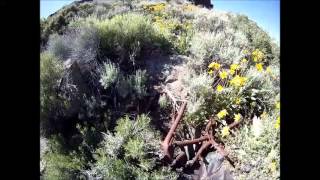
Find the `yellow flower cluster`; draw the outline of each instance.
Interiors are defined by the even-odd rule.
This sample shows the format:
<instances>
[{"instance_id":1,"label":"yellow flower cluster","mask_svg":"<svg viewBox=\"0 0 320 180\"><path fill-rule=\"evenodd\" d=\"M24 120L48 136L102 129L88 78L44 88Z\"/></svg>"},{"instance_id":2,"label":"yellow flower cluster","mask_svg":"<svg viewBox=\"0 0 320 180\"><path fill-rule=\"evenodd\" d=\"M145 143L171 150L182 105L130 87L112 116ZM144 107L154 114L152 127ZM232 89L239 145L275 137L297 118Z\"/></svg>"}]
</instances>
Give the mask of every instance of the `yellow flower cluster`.
<instances>
[{"instance_id":1,"label":"yellow flower cluster","mask_svg":"<svg viewBox=\"0 0 320 180\"><path fill-rule=\"evenodd\" d=\"M249 61L245 58L244 57L241 61L242 64L248 63L246 62Z\"/></svg>"},{"instance_id":2,"label":"yellow flower cluster","mask_svg":"<svg viewBox=\"0 0 320 180\"><path fill-rule=\"evenodd\" d=\"M235 122L240 122L241 116L241 114L239 113L237 114L235 114L234 118Z\"/></svg>"},{"instance_id":3,"label":"yellow flower cluster","mask_svg":"<svg viewBox=\"0 0 320 180\"><path fill-rule=\"evenodd\" d=\"M243 49L243 54L248 54L249 52L246 48L244 51Z\"/></svg>"},{"instance_id":4,"label":"yellow flower cluster","mask_svg":"<svg viewBox=\"0 0 320 180\"><path fill-rule=\"evenodd\" d=\"M144 6L144 10L145 9L151 12L159 12L165 9L166 6L165 3L160 3L156 4L148 5Z\"/></svg>"},{"instance_id":5,"label":"yellow flower cluster","mask_svg":"<svg viewBox=\"0 0 320 180\"><path fill-rule=\"evenodd\" d=\"M229 130L230 130L228 126L224 126L226 127L223 127L221 133L222 137L225 137L229 135L230 134Z\"/></svg>"},{"instance_id":6,"label":"yellow flower cluster","mask_svg":"<svg viewBox=\"0 0 320 180\"><path fill-rule=\"evenodd\" d=\"M263 71L263 67L262 63L258 63L256 64L256 68L259 72Z\"/></svg>"},{"instance_id":7,"label":"yellow flower cluster","mask_svg":"<svg viewBox=\"0 0 320 180\"><path fill-rule=\"evenodd\" d=\"M228 75L228 72L224 70L220 72L219 75L221 79L226 79Z\"/></svg>"},{"instance_id":8,"label":"yellow flower cluster","mask_svg":"<svg viewBox=\"0 0 320 180\"><path fill-rule=\"evenodd\" d=\"M155 16L154 19L155 22L154 23L160 30L160 32L162 32L166 30L166 29L170 31L175 30L178 25L179 24L173 21L168 21L163 18L159 16Z\"/></svg>"},{"instance_id":9,"label":"yellow flower cluster","mask_svg":"<svg viewBox=\"0 0 320 180\"><path fill-rule=\"evenodd\" d=\"M232 79L231 78L230 83L232 86L239 87L244 86L247 80L247 79L246 77L242 77L238 75L237 75Z\"/></svg>"},{"instance_id":10,"label":"yellow flower cluster","mask_svg":"<svg viewBox=\"0 0 320 180\"><path fill-rule=\"evenodd\" d=\"M226 109L224 109L220 111L217 115L219 119L220 119L226 116L228 113Z\"/></svg>"},{"instance_id":11,"label":"yellow flower cluster","mask_svg":"<svg viewBox=\"0 0 320 180\"><path fill-rule=\"evenodd\" d=\"M231 75L235 74L236 70L238 70L240 66L237 64L231 64L230 67L230 71L229 71Z\"/></svg>"},{"instance_id":12,"label":"yellow flower cluster","mask_svg":"<svg viewBox=\"0 0 320 180\"><path fill-rule=\"evenodd\" d=\"M219 63L213 62L209 64L208 68L211 69L217 70L220 69L221 65Z\"/></svg>"},{"instance_id":13,"label":"yellow flower cluster","mask_svg":"<svg viewBox=\"0 0 320 180\"><path fill-rule=\"evenodd\" d=\"M219 84L217 87L217 91L219 92L223 91L224 87L223 89L223 86Z\"/></svg>"},{"instance_id":14,"label":"yellow flower cluster","mask_svg":"<svg viewBox=\"0 0 320 180\"><path fill-rule=\"evenodd\" d=\"M259 62L263 60L264 56L263 52L258 49L255 49L252 53L251 55L254 62Z\"/></svg>"}]
</instances>

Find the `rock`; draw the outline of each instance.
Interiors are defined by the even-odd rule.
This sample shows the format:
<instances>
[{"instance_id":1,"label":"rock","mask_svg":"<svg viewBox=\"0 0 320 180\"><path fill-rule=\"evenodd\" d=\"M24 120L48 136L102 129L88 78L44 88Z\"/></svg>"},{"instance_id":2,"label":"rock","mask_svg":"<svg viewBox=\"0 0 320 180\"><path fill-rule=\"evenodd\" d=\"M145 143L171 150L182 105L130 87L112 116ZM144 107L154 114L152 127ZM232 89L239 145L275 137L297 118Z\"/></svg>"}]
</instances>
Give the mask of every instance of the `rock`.
<instances>
[{"instance_id":1,"label":"rock","mask_svg":"<svg viewBox=\"0 0 320 180\"><path fill-rule=\"evenodd\" d=\"M200 5L209 9L212 9L213 7L213 3L212 5L210 0L190 0L193 1L195 5Z\"/></svg>"}]
</instances>

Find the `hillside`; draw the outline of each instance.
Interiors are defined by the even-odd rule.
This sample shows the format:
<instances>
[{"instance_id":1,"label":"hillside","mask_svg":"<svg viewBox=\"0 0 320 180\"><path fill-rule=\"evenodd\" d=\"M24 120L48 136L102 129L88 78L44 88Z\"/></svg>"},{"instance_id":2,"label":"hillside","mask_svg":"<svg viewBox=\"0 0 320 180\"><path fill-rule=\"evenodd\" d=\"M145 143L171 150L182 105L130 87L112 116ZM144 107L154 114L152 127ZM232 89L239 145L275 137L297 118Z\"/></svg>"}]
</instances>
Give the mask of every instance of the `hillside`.
<instances>
[{"instance_id":1,"label":"hillside","mask_svg":"<svg viewBox=\"0 0 320 180\"><path fill-rule=\"evenodd\" d=\"M197 6L187 1L155 1L128 0L124 1L90 1L76 2L64 7L46 19L41 19L41 52L40 56L41 106L40 123L41 143L41 179L227 179L279 179L280 143L280 60L279 47L271 40L270 36L246 16Z\"/></svg>"}]
</instances>

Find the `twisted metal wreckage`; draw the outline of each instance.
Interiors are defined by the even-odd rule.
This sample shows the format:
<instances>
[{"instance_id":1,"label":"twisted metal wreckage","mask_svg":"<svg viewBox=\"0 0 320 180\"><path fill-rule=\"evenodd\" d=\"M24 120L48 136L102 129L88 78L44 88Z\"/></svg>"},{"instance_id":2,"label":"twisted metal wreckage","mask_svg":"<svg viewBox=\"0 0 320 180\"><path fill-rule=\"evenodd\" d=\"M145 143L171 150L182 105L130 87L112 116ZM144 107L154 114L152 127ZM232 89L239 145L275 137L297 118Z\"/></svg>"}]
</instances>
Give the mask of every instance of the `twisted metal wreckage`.
<instances>
[{"instance_id":1,"label":"twisted metal wreckage","mask_svg":"<svg viewBox=\"0 0 320 180\"><path fill-rule=\"evenodd\" d=\"M224 159L228 160L233 167L235 165L228 156L229 153L224 149L223 145L222 145L215 141L214 136L214 130L216 123L212 117L209 119L204 131L202 131L201 136L198 138L190 140L175 141L175 132L183 116L184 111L187 105L187 102L183 102L178 111L176 116L172 113L172 124L169 131L164 139L161 144L161 149L164 155L163 160L167 163L172 167L177 167L177 166L186 168L194 166L198 161L200 165L198 176L192 179L208 179L229 180L233 179L230 174L228 170L221 168ZM192 159L187 161L187 157L191 157L190 156L184 147L190 145L195 145L202 145L198 149L195 155ZM217 149L215 153L211 152L207 153L206 158L203 158L204 151L209 148ZM228 125L230 129L236 127L240 122L234 122ZM180 153L174 156L177 147L181 149ZM207 168L204 163L204 162L210 163Z\"/></svg>"}]
</instances>

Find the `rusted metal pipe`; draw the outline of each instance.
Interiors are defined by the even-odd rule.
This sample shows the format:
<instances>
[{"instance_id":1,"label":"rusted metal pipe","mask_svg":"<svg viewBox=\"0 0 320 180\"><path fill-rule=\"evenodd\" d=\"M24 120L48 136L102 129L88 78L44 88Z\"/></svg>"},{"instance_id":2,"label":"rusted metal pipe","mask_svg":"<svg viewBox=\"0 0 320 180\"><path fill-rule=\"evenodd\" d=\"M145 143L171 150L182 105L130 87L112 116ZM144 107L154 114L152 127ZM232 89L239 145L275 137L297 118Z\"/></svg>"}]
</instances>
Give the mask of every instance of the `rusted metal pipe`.
<instances>
[{"instance_id":1,"label":"rusted metal pipe","mask_svg":"<svg viewBox=\"0 0 320 180\"><path fill-rule=\"evenodd\" d=\"M182 116L187 104L187 102L183 102L183 103L178 113L176 118L171 126L169 131L164 140L161 144L161 149L163 150L165 158L169 161L170 161L171 163L173 154L172 156L173 150L169 151L169 149L172 149L170 142L172 139L174 133L179 123L182 118Z\"/></svg>"},{"instance_id":2,"label":"rusted metal pipe","mask_svg":"<svg viewBox=\"0 0 320 180\"><path fill-rule=\"evenodd\" d=\"M191 140L177 141L174 142L174 145L180 146L184 146L186 145L198 143L206 140L209 140L209 137L207 136L202 136L202 137L195 139Z\"/></svg>"}]
</instances>

